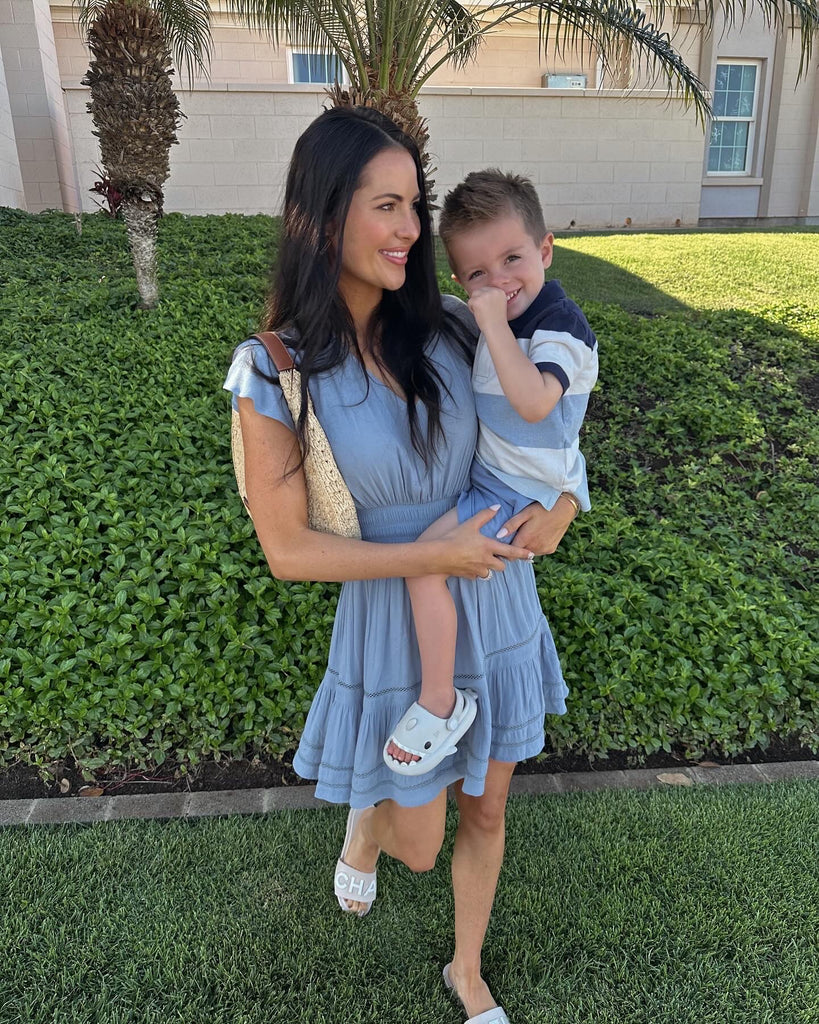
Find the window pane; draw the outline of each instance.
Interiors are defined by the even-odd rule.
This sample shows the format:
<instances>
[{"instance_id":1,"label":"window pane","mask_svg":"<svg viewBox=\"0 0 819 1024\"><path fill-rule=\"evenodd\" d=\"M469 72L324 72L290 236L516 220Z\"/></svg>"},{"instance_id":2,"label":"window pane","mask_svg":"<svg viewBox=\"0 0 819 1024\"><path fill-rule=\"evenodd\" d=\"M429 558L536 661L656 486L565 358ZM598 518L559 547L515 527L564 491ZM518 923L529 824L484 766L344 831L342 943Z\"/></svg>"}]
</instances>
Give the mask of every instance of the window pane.
<instances>
[{"instance_id":1,"label":"window pane","mask_svg":"<svg viewBox=\"0 0 819 1024\"><path fill-rule=\"evenodd\" d=\"M747 167L749 126L745 122L721 122L713 125L709 145L707 168L709 172L736 173L746 173Z\"/></svg>"},{"instance_id":2,"label":"window pane","mask_svg":"<svg viewBox=\"0 0 819 1024\"><path fill-rule=\"evenodd\" d=\"M708 171L720 171L720 147L719 142L715 142L714 133L713 131L710 137L710 144L708 147Z\"/></svg>"},{"instance_id":3,"label":"window pane","mask_svg":"<svg viewBox=\"0 0 819 1024\"><path fill-rule=\"evenodd\" d=\"M308 81L313 82L318 82L322 81L322 59L320 55L314 54L307 55L308 71Z\"/></svg>"},{"instance_id":4,"label":"window pane","mask_svg":"<svg viewBox=\"0 0 819 1024\"><path fill-rule=\"evenodd\" d=\"M753 94L755 89L757 68L755 65L746 65L743 67L742 90Z\"/></svg>"},{"instance_id":5,"label":"window pane","mask_svg":"<svg viewBox=\"0 0 819 1024\"><path fill-rule=\"evenodd\" d=\"M748 136L749 132L749 126L747 122L737 122L733 123L734 133L732 144L743 152L743 167L744 165L744 155L747 149Z\"/></svg>"},{"instance_id":6,"label":"window pane","mask_svg":"<svg viewBox=\"0 0 819 1024\"><path fill-rule=\"evenodd\" d=\"M309 73L309 55L297 53L293 53L293 72L294 82L299 83L310 82Z\"/></svg>"},{"instance_id":7,"label":"window pane","mask_svg":"<svg viewBox=\"0 0 819 1024\"><path fill-rule=\"evenodd\" d=\"M735 91L728 91L726 95L725 115L729 117L734 117L739 116L739 101L740 93Z\"/></svg>"},{"instance_id":8,"label":"window pane","mask_svg":"<svg viewBox=\"0 0 819 1024\"><path fill-rule=\"evenodd\" d=\"M753 116L754 96L753 92L744 92L739 95L740 97L737 116L749 118Z\"/></svg>"},{"instance_id":9,"label":"window pane","mask_svg":"<svg viewBox=\"0 0 819 1024\"><path fill-rule=\"evenodd\" d=\"M743 65L729 65L729 71L728 88L733 91L741 89L742 83L742 77Z\"/></svg>"},{"instance_id":10,"label":"window pane","mask_svg":"<svg viewBox=\"0 0 819 1024\"><path fill-rule=\"evenodd\" d=\"M728 87L728 77L729 69L728 65L722 64L718 64L717 67L715 85L715 93L720 93L725 91Z\"/></svg>"},{"instance_id":11,"label":"window pane","mask_svg":"<svg viewBox=\"0 0 819 1024\"><path fill-rule=\"evenodd\" d=\"M299 53L293 52L293 77L295 83L330 83L340 78L341 72L340 62L335 55L316 53Z\"/></svg>"}]
</instances>

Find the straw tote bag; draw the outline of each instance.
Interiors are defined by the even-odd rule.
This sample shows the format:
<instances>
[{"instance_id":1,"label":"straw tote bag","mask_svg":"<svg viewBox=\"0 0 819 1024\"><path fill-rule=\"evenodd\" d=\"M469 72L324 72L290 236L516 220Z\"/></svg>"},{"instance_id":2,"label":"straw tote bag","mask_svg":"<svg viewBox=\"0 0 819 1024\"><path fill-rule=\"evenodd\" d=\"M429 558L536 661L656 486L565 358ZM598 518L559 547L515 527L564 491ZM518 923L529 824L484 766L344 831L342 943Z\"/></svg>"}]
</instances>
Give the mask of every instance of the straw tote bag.
<instances>
[{"instance_id":1,"label":"straw tote bag","mask_svg":"<svg viewBox=\"0 0 819 1024\"><path fill-rule=\"evenodd\" d=\"M306 481L308 504L308 518L310 529L359 539L361 535L354 502L335 461L328 439L316 416L309 392L306 400L308 404L306 426L308 447L303 466ZM263 343L279 373L279 383L294 421L298 420L301 409L301 392L300 375L289 353L276 332L263 332L253 336ZM244 467L244 451L240 419L237 411L232 410L231 445L234 470L240 495L251 519L252 513L247 496Z\"/></svg>"}]
</instances>

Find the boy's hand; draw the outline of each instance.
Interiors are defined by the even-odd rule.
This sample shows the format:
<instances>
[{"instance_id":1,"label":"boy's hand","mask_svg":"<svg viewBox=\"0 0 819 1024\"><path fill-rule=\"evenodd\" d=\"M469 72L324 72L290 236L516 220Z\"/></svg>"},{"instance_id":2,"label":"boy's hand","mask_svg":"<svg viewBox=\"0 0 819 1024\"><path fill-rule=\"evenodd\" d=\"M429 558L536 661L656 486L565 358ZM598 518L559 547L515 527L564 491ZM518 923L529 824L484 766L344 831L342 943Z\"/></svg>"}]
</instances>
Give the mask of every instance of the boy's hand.
<instances>
[{"instance_id":1,"label":"boy's hand","mask_svg":"<svg viewBox=\"0 0 819 1024\"><path fill-rule=\"evenodd\" d=\"M476 289L469 295L468 306L474 316L481 330L486 333L499 326L506 326L508 322L507 317L507 305L506 294L501 288L483 286Z\"/></svg>"}]
</instances>

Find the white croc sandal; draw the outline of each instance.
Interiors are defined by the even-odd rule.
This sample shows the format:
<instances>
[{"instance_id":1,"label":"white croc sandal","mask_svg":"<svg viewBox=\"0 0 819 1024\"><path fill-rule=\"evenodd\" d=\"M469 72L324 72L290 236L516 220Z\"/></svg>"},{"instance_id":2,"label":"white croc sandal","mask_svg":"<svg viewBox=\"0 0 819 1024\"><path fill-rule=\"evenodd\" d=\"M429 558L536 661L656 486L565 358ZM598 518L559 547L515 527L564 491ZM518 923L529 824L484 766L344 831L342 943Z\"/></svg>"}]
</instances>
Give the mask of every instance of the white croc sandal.
<instances>
[{"instance_id":1,"label":"white croc sandal","mask_svg":"<svg viewBox=\"0 0 819 1024\"><path fill-rule=\"evenodd\" d=\"M497 1006L468 1019L464 1024L510 1024L509 1019L502 1007ZM461 1001L450 975L450 970L451 964L447 964L443 969L443 979L446 986L452 996Z\"/></svg>"},{"instance_id":2,"label":"white croc sandal","mask_svg":"<svg viewBox=\"0 0 819 1024\"><path fill-rule=\"evenodd\" d=\"M477 694L472 690L455 688L456 704L451 715L445 719L434 715L414 702L401 718L383 747L383 758L386 765L397 774L409 776L422 775L434 769L443 759L457 752L457 744L473 723L477 713ZM388 747L392 742L408 753L417 756L420 760L405 762L394 759L388 752Z\"/></svg>"},{"instance_id":3,"label":"white croc sandal","mask_svg":"<svg viewBox=\"0 0 819 1024\"><path fill-rule=\"evenodd\" d=\"M346 913L356 913L358 917L363 917L369 912L376 897L377 886L376 881L376 872L363 872L350 867L344 861L355 828L364 809L351 809L348 814L344 841L340 857L336 865L334 879L334 892L341 908ZM351 900L367 903L366 909L354 911L347 905L346 900Z\"/></svg>"}]
</instances>

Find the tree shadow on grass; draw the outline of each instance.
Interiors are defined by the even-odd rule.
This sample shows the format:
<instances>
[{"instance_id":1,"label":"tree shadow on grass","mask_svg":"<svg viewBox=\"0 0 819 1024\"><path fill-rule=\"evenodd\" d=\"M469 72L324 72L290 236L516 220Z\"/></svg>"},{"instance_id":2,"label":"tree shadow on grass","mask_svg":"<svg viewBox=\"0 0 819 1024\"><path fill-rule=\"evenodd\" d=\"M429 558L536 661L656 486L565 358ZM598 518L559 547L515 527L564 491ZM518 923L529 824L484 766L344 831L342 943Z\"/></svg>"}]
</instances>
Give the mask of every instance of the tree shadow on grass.
<instances>
[{"instance_id":1,"label":"tree shadow on grass","mask_svg":"<svg viewBox=\"0 0 819 1024\"><path fill-rule=\"evenodd\" d=\"M693 309L643 278L615 264L595 256L564 247L556 240L554 248L554 260L550 275L559 279L568 294L581 305L589 301L607 304L615 304L631 312L649 316L667 314L694 313Z\"/></svg>"},{"instance_id":2,"label":"tree shadow on grass","mask_svg":"<svg viewBox=\"0 0 819 1024\"><path fill-rule=\"evenodd\" d=\"M645 279L603 259L562 246L559 240L554 245L554 262L547 276L560 280L568 295L582 306L588 302L616 304L629 311L647 316L692 311L690 307L655 286ZM464 299L466 293L457 285L448 286L450 271L442 241L436 235L435 244L436 266L442 277L442 286Z\"/></svg>"}]
</instances>

